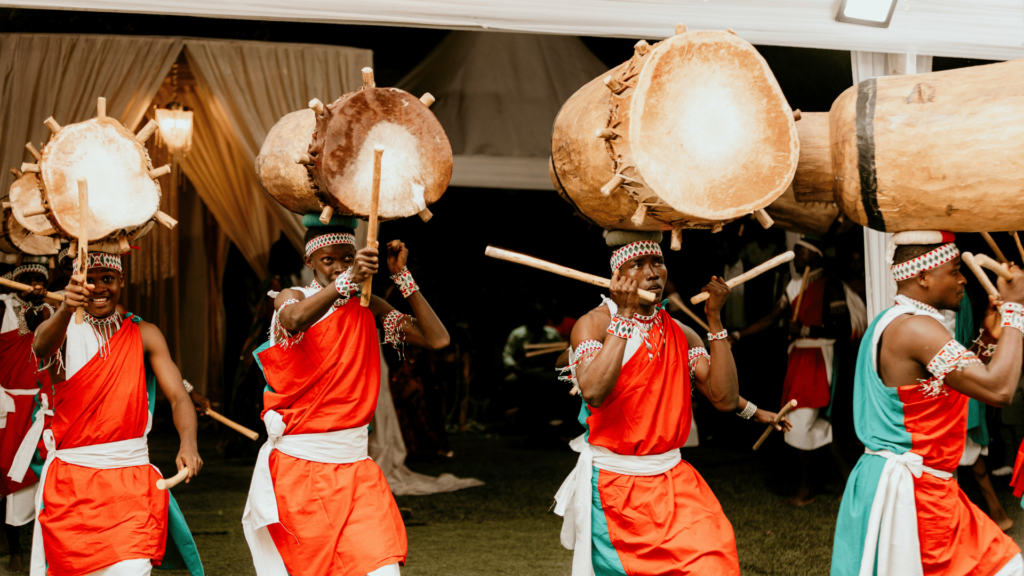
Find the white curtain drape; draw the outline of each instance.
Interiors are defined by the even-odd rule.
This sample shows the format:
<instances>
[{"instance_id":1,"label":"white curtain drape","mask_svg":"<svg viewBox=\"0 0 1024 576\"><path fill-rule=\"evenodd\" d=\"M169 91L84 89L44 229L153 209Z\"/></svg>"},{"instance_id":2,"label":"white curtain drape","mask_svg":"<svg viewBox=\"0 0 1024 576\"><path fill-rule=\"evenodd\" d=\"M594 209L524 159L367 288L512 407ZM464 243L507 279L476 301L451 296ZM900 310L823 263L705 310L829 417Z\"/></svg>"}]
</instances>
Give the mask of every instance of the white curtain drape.
<instances>
[{"instance_id":1,"label":"white curtain drape","mask_svg":"<svg viewBox=\"0 0 1024 576\"><path fill-rule=\"evenodd\" d=\"M97 97L107 98L107 114L135 130L184 44L181 38L30 34L0 34L0 169L0 197L6 197L13 178L8 171L26 161L35 162L23 146L30 141L37 147L49 138L49 131L42 123L52 115L61 126L95 117Z\"/></svg>"},{"instance_id":2,"label":"white curtain drape","mask_svg":"<svg viewBox=\"0 0 1024 576\"><path fill-rule=\"evenodd\" d=\"M188 40L184 49L208 108L222 122L231 128L229 137L238 143L240 160L255 182L254 164L267 132L285 114L307 107L310 100L317 97L326 104L362 85L361 68L372 65L372 51L347 47L238 41ZM257 181L258 203L275 215L279 224L291 242L301 251L303 232L299 217L285 209L262 190Z\"/></svg>"},{"instance_id":3,"label":"white curtain drape","mask_svg":"<svg viewBox=\"0 0 1024 576\"><path fill-rule=\"evenodd\" d=\"M873 319L883 310L893 305L896 289L889 270L886 256L887 244L892 235L865 228L864 233L865 242L866 302L868 319ZM873 77L902 74L910 74L931 72L933 57L910 54L889 54L851 51L851 59L854 84Z\"/></svg>"}]
</instances>

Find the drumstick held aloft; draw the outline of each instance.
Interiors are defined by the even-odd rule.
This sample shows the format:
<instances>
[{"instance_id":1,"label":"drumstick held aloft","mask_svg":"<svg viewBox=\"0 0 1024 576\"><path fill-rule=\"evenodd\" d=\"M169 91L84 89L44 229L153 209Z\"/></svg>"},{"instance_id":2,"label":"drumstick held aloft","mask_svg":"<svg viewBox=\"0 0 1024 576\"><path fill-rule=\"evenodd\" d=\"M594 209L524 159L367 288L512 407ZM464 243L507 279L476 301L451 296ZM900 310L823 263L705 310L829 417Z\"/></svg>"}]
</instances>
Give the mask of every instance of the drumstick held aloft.
<instances>
[{"instance_id":1,"label":"drumstick held aloft","mask_svg":"<svg viewBox=\"0 0 1024 576\"><path fill-rule=\"evenodd\" d=\"M788 251L775 257L732 279L726 281L726 284L731 288L748 281L772 268L776 267L793 259L795 255L793 251ZM703 292L690 299L691 304L695 305L708 299L710 294Z\"/></svg>"}]
</instances>

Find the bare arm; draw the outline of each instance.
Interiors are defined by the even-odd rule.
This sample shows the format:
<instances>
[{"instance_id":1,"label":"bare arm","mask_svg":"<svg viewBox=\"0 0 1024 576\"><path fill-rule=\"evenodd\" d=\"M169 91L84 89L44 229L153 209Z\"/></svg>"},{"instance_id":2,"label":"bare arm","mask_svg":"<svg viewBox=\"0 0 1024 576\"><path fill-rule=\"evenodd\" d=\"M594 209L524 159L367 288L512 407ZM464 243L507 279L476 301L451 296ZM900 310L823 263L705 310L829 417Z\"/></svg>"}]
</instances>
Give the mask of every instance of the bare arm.
<instances>
[{"instance_id":1,"label":"bare arm","mask_svg":"<svg viewBox=\"0 0 1024 576\"><path fill-rule=\"evenodd\" d=\"M585 340L595 340L603 342L603 347L588 365L582 365L577 368L577 382L584 400L589 406L599 407L612 391L620 373L627 340L621 337L608 335L607 331L611 318L606 308L602 307L589 313L579 320L572 330L571 343L575 349ZM610 288L611 298L618 307L620 315L626 318L632 318L639 306L638 283L626 276L621 276L616 272L613 276Z\"/></svg>"},{"instance_id":2,"label":"bare arm","mask_svg":"<svg viewBox=\"0 0 1024 576\"><path fill-rule=\"evenodd\" d=\"M737 370L730 346L726 339L719 339L709 343L710 365L705 375L697 374L697 388L713 405L717 410L725 412L736 410L739 402ZM730 293L730 289L724 281L713 276L711 281L701 291L712 294L704 307L711 333L717 333L723 330L720 312ZM703 342L691 328L683 327L690 346L701 346Z\"/></svg>"},{"instance_id":3,"label":"bare arm","mask_svg":"<svg viewBox=\"0 0 1024 576\"><path fill-rule=\"evenodd\" d=\"M314 295L307 298L300 292L296 290L288 289L281 291L275 299L275 307L278 311L278 320L282 327L290 333L305 332L324 316L333 304L340 296L334 285L328 285ZM364 280L377 272L378 266L378 250L373 248L364 248L356 253L352 266L348 269L349 281L356 286L361 286ZM293 299L299 301L281 309L283 303Z\"/></svg>"},{"instance_id":4,"label":"bare arm","mask_svg":"<svg viewBox=\"0 0 1024 576\"><path fill-rule=\"evenodd\" d=\"M188 468L189 473L186 482L198 474L202 467L203 462L198 453L196 434L197 430L197 419L193 403L182 382L181 374L170 356L164 337L157 327L144 321L140 326L144 349L159 386L171 404L174 423L180 437L180 448L176 458L177 469Z\"/></svg>"},{"instance_id":5,"label":"bare arm","mask_svg":"<svg viewBox=\"0 0 1024 576\"><path fill-rule=\"evenodd\" d=\"M436 350L447 347L451 339L445 327L423 295L421 291L417 291L407 298L413 312L413 317L405 321L404 332L408 343L419 347ZM401 240L393 240L388 245L388 267L392 275L397 274L406 268L408 250ZM381 298L374 297L371 303L371 308L377 318L383 320L394 308Z\"/></svg>"}]
</instances>

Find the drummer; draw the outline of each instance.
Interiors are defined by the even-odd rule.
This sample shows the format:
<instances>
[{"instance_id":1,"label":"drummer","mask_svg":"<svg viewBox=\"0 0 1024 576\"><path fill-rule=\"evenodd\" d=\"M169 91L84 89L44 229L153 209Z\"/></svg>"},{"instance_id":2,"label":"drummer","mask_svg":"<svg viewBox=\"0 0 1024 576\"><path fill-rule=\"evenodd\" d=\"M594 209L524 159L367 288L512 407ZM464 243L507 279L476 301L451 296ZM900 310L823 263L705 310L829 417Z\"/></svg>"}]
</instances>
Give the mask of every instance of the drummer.
<instances>
[{"instance_id":1,"label":"drummer","mask_svg":"<svg viewBox=\"0 0 1024 576\"><path fill-rule=\"evenodd\" d=\"M651 576L669 573L685 565L691 574L740 575L734 530L707 484L692 466L681 459L679 450L686 442L691 420L691 386L696 386L718 411L736 411L741 418L772 424L776 415L760 409L739 395L736 368L721 320L721 310L731 292L726 282L714 276L702 290L711 294L706 307L711 355L695 332L672 319L660 304L640 302L638 289L652 291L660 298L668 278L660 245L661 233L608 232L605 239L611 248L611 297L579 320L572 331L568 377L583 398L579 419L587 432L569 444L581 455L576 468L556 494L555 512L563 516L562 545L574 550L573 576ZM784 419L775 429L788 429L790 423Z\"/></svg>"}]
</instances>

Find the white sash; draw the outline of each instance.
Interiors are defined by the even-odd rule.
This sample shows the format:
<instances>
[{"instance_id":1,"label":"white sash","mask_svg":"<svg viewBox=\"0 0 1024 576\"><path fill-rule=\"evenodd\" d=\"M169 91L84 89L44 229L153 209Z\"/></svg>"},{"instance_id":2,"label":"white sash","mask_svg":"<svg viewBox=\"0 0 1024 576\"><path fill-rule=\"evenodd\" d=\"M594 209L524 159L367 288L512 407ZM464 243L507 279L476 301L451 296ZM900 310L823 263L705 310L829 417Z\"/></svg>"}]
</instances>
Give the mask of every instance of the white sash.
<instances>
[{"instance_id":1,"label":"white sash","mask_svg":"<svg viewBox=\"0 0 1024 576\"><path fill-rule=\"evenodd\" d=\"M0 386L0 430L6 427L7 414L16 411L16 405L13 396L28 395L34 395L40 391L40 388L32 389L6 389Z\"/></svg>"},{"instance_id":2,"label":"white sash","mask_svg":"<svg viewBox=\"0 0 1024 576\"><path fill-rule=\"evenodd\" d=\"M53 416L53 412L49 407L47 394L40 394L40 410L35 414L33 423L28 430L19 447L12 462L8 475L11 480L16 483L22 482L29 468L40 438L42 437L46 416Z\"/></svg>"},{"instance_id":3,"label":"white sash","mask_svg":"<svg viewBox=\"0 0 1024 576\"><path fill-rule=\"evenodd\" d=\"M953 474L924 466L922 455L911 452L897 455L888 450L876 451L865 449L866 454L881 456L887 459L878 482L868 521L867 531L859 576L921 576L923 572L920 550L914 489L914 478L920 478L923 472L944 480L951 479ZM874 571L877 550L877 572Z\"/></svg>"},{"instance_id":4,"label":"white sash","mask_svg":"<svg viewBox=\"0 0 1024 576\"><path fill-rule=\"evenodd\" d=\"M560 487L555 496L554 512L564 518L561 533L561 542L566 549L574 550L572 576L593 576L591 526L593 468L631 476L656 476L668 472L681 462L681 456L678 449L663 454L649 455L619 455L605 448L588 444L584 433L570 442L570 447L580 455L576 466Z\"/></svg>"},{"instance_id":5,"label":"white sash","mask_svg":"<svg viewBox=\"0 0 1024 576\"><path fill-rule=\"evenodd\" d=\"M284 435L285 424L281 415L271 409L263 416L269 437L259 452L242 520L243 531L251 551L258 576L288 576L287 570L269 532L266 527L280 522L274 485L269 466L269 457L274 450L278 450L292 457L313 462L333 464L348 464L368 459L368 426L325 433L311 434Z\"/></svg>"},{"instance_id":6,"label":"white sash","mask_svg":"<svg viewBox=\"0 0 1024 576\"><path fill-rule=\"evenodd\" d=\"M42 434L48 454L40 475L36 497L35 508L36 512L30 568L30 576L46 576L46 564L39 515L43 503L45 480L48 469L55 458L66 463L98 470L118 469L149 464L148 445L146 437L89 446L57 450L52 431L47 429Z\"/></svg>"}]
</instances>

